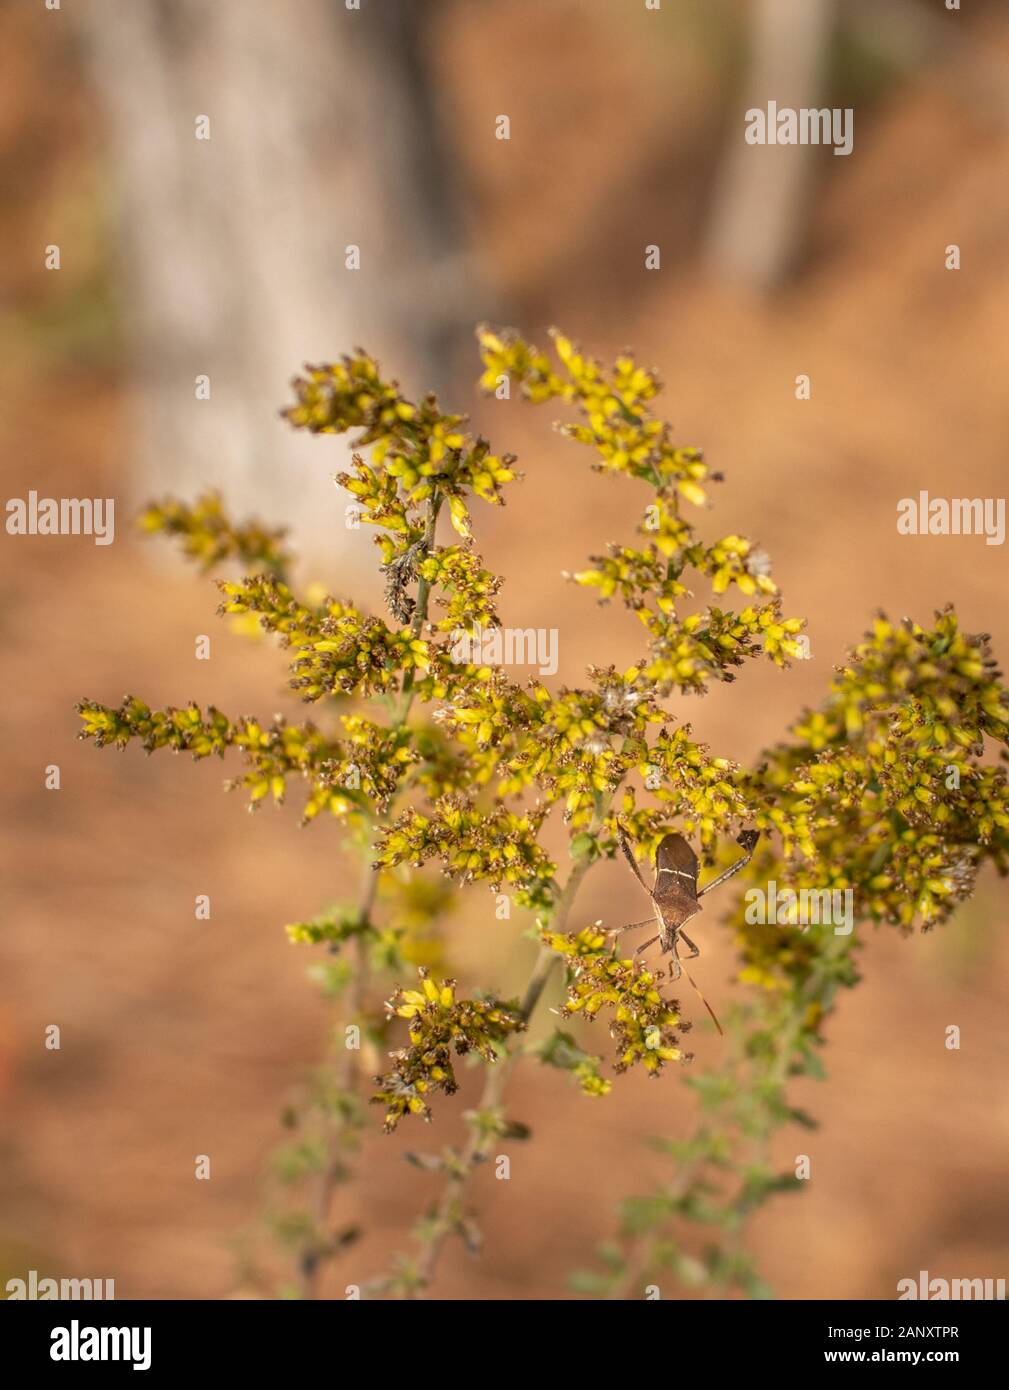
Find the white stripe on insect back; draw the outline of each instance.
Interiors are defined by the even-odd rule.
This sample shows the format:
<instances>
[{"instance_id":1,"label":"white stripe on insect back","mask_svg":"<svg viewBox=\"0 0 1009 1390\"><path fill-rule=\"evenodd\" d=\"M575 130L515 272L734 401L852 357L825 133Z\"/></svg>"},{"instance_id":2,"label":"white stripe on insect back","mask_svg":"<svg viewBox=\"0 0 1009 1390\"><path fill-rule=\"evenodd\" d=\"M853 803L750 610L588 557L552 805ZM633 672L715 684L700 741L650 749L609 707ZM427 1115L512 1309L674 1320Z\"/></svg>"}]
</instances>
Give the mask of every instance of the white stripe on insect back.
<instances>
[{"instance_id":1,"label":"white stripe on insect back","mask_svg":"<svg viewBox=\"0 0 1009 1390\"><path fill-rule=\"evenodd\" d=\"M673 869L669 867L662 867L657 872L657 876L661 877L663 873L672 873L687 878L691 881L695 881L695 875L687 871Z\"/></svg>"}]
</instances>

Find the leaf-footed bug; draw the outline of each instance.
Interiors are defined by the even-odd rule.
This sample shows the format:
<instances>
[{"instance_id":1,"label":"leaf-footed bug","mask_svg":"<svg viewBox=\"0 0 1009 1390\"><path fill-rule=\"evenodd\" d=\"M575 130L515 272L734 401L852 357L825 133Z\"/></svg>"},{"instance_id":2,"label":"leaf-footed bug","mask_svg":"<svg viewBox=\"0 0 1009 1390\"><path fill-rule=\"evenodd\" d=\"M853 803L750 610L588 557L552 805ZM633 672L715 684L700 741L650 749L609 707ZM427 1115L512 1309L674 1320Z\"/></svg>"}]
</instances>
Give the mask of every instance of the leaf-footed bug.
<instances>
[{"instance_id":1,"label":"leaf-footed bug","mask_svg":"<svg viewBox=\"0 0 1009 1390\"><path fill-rule=\"evenodd\" d=\"M744 851L744 856L699 891L697 885L699 866L697 856L687 840L679 833L670 833L661 840L655 855L655 886L649 889L642 876L623 827L618 823L617 829L620 846L634 875L654 902L654 917L613 929L614 935L650 924L658 924L659 932L635 950L635 958L656 942L661 942L661 951L672 955L673 980L684 973L707 1010L721 1035L722 1031L718 1018L681 962L678 947L681 939L691 951L687 960L700 956L700 950L683 930L685 923L702 910L699 899L745 867L749 863L759 838L759 831L747 830L740 833L736 841Z\"/></svg>"}]
</instances>

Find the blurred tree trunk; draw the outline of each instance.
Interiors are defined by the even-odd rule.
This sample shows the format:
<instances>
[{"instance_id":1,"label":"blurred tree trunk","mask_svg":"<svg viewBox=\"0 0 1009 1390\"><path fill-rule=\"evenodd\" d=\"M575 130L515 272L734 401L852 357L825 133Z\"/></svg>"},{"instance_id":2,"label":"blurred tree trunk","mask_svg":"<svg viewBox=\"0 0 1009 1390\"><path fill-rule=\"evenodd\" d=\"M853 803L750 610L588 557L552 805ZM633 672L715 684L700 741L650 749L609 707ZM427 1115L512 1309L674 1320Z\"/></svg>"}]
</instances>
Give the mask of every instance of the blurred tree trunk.
<instances>
[{"instance_id":1,"label":"blurred tree trunk","mask_svg":"<svg viewBox=\"0 0 1009 1390\"><path fill-rule=\"evenodd\" d=\"M135 501L167 488L184 496L217 485L237 510L250 509L295 522L311 548L337 551L359 540L343 527L344 506L328 477L346 462L345 447L296 437L277 417L292 375L307 361L329 360L356 345L368 346L410 392L445 382L448 350L467 301L468 266L463 258L453 179L443 151L422 46L436 0L391 0L350 11L341 0L129 0L92 0L79 11L95 83L108 109L113 167L118 186L124 302L136 394L136 439L130 462ZM211 398L197 399L196 377L210 376ZM360 247L360 270L347 269L347 246ZM196 138L198 117L209 118L209 141Z\"/></svg>"},{"instance_id":2,"label":"blurred tree trunk","mask_svg":"<svg viewBox=\"0 0 1009 1390\"><path fill-rule=\"evenodd\" d=\"M771 288L788 274L801 247L812 190L814 146L750 145L745 142L742 121L732 119L731 144L718 178L707 249L708 262L721 274L759 288ZM826 64L837 21L837 0L753 0L749 63L744 86L743 109L765 108L772 99L781 107L818 107L823 104Z\"/></svg>"}]
</instances>

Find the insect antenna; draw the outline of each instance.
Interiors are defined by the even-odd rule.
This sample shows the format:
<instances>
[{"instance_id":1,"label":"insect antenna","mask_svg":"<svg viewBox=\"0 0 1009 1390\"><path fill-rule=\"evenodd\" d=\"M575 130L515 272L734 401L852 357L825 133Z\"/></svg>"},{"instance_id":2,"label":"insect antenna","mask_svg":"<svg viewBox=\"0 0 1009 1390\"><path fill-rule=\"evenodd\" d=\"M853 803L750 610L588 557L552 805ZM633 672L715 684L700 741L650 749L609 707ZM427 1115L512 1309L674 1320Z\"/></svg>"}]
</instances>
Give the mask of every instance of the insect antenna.
<instances>
[{"instance_id":1,"label":"insect antenna","mask_svg":"<svg viewBox=\"0 0 1009 1390\"><path fill-rule=\"evenodd\" d=\"M742 832L736 841L744 851L744 855L714 880L699 890L697 894L699 898L716 888L747 866L752 858L755 847L759 839L759 832L751 830Z\"/></svg>"},{"instance_id":2,"label":"insect antenna","mask_svg":"<svg viewBox=\"0 0 1009 1390\"><path fill-rule=\"evenodd\" d=\"M719 1035L724 1036L724 1032L716 1015L708 1002L693 980L689 972L681 965L681 969L703 1004L715 1025Z\"/></svg>"}]
</instances>

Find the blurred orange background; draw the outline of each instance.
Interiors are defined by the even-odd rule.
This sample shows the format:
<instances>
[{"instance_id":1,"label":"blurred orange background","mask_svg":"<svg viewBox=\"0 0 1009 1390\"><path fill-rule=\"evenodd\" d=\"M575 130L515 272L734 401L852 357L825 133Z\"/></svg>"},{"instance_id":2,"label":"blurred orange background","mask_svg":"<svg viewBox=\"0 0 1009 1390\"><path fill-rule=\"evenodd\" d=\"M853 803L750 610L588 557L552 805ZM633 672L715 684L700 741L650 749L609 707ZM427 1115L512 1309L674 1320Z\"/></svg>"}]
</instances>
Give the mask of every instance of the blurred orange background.
<instances>
[{"instance_id":1,"label":"blurred orange background","mask_svg":"<svg viewBox=\"0 0 1009 1390\"><path fill-rule=\"evenodd\" d=\"M361 342L415 395L434 382L526 473L503 512L479 508L477 548L507 578L500 609L507 624L560 629L560 681L577 682L587 664L629 666L641 647L634 617L564 583L561 574L633 531L640 500L633 487L590 473L582 452L550 432L551 411L476 398L472 324L489 317L541 342L554 322L601 358L629 345L661 374L677 435L725 473L711 524L757 537L772 556L789 612L807 615L813 659L785 673L758 666L677 712L719 753L748 761L826 688L832 670L878 609L924 621L946 602L1009 654L1005 549L971 537L898 537L896 502L914 494L1000 496L1009 455L1009 15L995 3L952 14L936 4L826 7L812 103L855 110L853 154L810 151L782 242L764 246L729 187L749 99L762 3L534 0L416 3L407 62L393 69L373 15L249 0L244 42L264 26L257 81L234 82L238 38L191 10L134 0L158 39L200 58L159 115L124 84L123 52L103 53L101 32L116 16L99 2L81 16L0 4L8 82L0 95L2 439L6 496L116 496L117 543L99 548L84 537L2 537L5 726L0 1029L0 1279L40 1273L115 1278L117 1297L221 1298L237 1292L236 1240L257 1226L281 1112L333 1025L281 928L352 891L355 871L330 823L298 830L296 807L248 816L239 797L220 796L222 765L96 751L76 741L75 700L215 703L232 714L297 713L278 652L242 641L213 618L217 591L172 556L130 535L130 508L176 483L143 402L174 413L222 410L218 424L179 425L178 491L220 485L236 515L281 513L304 525L307 577L379 606L374 555L344 527L344 499L330 479L345 457L337 440L292 441L276 413L303 358L333 357ZM866 928L861 983L828 1025L827 1082L795 1088L822 1128L780 1136L776 1157L812 1156L809 1191L770 1203L752 1232L757 1261L780 1297L895 1297L899 1277L1006 1277L1009 1251L1005 889L990 875L949 927L913 940ZM448 1249L437 1293L460 1299L568 1298L567 1278L613 1230L616 1200L662 1180L665 1162L643 1139L686 1134L694 1100L675 1078L625 1077L605 1101L586 1100L561 1072L526 1065L511 1088L510 1112L533 1128L506 1184L481 1171L472 1191L487 1234L483 1258ZM436 1187L402 1157L458 1140L475 1077L467 1071L461 1095L437 1105L434 1126L382 1137L376 1109L357 1183L340 1191L336 1215L366 1233L325 1282L329 1295L378 1273ZM458 977L518 992L534 951L477 887L446 928ZM166 109L185 127L172 158L215 160L172 235L172 280L151 290L163 218L137 230L145 169L156 184ZM283 155L298 97L298 43L307 63L352 59L373 113L353 131L317 110L292 172ZM400 202L381 183L400 157L394 106L406 72L420 75L440 141L424 155L432 185ZM606 863L588 880L576 914L616 924L634 913L625 867ZM247 306L221 271L198 270L205 242L241 212L234 262L260 266ZM698 979L713 1002L728 1003L733 951L711 918ZM273 207L249 134L273 114L289 207ZM271 268L302 251L330 268L289 283L283 332L269 316ZM217 451L228 418L255 424L257 470ZM187 255L209 289L188 319L163 307L187 296ZM275 330L287 364L250 363L249 341ZM191 380L213 358L214 398L195 406ZM363 270L351 296L343 246L361 240ZM698 1028L691 1046L708 1063L723 1044ZM210 112L210 150L192 140L193 119ZM193 1182L193 1156L212 1155L213 1181ZM193 894L211 895L212 921L193 921ZM193 659L198 633L212 636L212 661ZM62 1050L44 1050L47 1024L61 1025ZM44 790L44 767L60 765L61 790ZM58 275L42 266L50 243L62 247ZM961 1050L945 1050L946 1025L961 1026ZM795 399L797 374L811 376L811 400ZM961 246L962 269L944 268L950 243ZM661 247L661 270L644 268L648 245ZM359 208L380 231L354 235ZM322 217L319 245L299 225ZM493 136L507 112L511 140Z\"/></svg>"}]
</instances>

